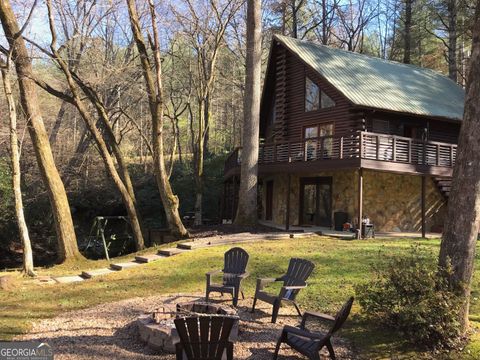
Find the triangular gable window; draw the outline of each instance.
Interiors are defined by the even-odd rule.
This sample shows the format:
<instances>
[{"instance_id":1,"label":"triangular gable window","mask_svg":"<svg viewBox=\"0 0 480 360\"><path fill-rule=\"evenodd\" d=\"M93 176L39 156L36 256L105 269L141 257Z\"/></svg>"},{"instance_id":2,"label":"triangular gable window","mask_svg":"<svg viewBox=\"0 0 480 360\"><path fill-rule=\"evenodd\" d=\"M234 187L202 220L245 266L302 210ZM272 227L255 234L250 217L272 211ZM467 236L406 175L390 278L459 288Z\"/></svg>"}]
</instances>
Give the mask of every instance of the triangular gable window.
<instances>
[{"instance_id":1,"label":"triangular gable window","mask_svg":"<svg viewBox=\"0 0 480 360\"><path fill-rule=\"evenodd\" d=\"M310 111L317 110L319 109L320 101L320 90L319 88L310 78L306 77L305 88L305 111Z\"/></svg>"},{"instance_id":2,"label":"triangular gable window","mask_svg":"<svg viewBox=\"0 0 480 360\"><path fill-rule=\"evenodd\" d=\"M328 108L333 107L335 106L335 102L327 95L322 91L321 94L321 108Z\"/></svg>"},{"instance_id":3,"label":"triangular gable window","mask_svg":"<svg viewBox=\"0 0 480 360\"><path fill-rule=\"evenodd\" d=\"M307 112L317 110L321 108L329 108L335 106L335 102L326 94L320 90L319 86L312 81L309 77L305 77L305 111Z\"/></svg>"}]
</instances>

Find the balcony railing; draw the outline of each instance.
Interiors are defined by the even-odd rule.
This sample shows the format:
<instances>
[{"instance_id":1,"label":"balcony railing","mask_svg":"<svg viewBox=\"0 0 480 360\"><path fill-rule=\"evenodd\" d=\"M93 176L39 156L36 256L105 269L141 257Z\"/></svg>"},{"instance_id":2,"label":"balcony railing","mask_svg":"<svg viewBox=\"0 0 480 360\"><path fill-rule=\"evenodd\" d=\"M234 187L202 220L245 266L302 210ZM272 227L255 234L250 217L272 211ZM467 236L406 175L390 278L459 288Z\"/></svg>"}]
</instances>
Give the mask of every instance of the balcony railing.
<instances>
[{"instance_id":1,"label":"balcony railing","mask_svg":"<svg viewBox=\"0 0 480 360\"><path fill-rule=\"evenodd\" d=\"M361 132L354 136L342 137L331 136L316 138L312 138L294 142L283 142L260 145L259 154L259 164L267 164L301 162L320 160L337 160L358 158L372 160L418 165L453 167L456 156L457 145L448 143L426 141L398 136L366 132ZM225 161L225 173L241 164L241 148L236 148Z\"/></svg>"}]
</instances>

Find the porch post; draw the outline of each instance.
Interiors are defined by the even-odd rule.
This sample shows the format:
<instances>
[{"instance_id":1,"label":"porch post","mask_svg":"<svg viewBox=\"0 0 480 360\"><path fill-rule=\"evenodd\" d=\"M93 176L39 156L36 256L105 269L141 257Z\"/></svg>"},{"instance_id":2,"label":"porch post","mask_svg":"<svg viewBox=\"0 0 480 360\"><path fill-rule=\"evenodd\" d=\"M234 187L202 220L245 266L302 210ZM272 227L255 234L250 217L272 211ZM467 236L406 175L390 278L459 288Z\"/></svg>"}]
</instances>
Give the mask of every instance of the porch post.
<instances>
[{"instance_id":1,"label":"porch post","mask_svg":"<svg viewBox=\"0 0 480 360\"><path fill-rule=\"evenodd\" d=\"M362 229L363 207L363 169L359 167L358 174L358 221L357 219L358 224L357 235L357 239L361 239L362 237Z\"/></svg>"},{"instance_id":2,"label":"porch post","mask_svg":"<svg viewBox=\"0 0 480 360\"><path fill-rule=\"evenodd\" d=\"M425 214L426 202L426 175L422 175L421 178L421 228L422 238L426 238L426 218Z\"/></svg>"},{"instance_id":3,"label":"porch post","mask_svg":"<svg viewBox=\"0 0 480 360\"><path fill-rule=\"evenodd\" d=\"M286 215L285 226L285 230L288 231L290 226L290 197L291 179L291 175L289 172L288 176L287 185L286 204Z\"/></svg>"}]
</instances>

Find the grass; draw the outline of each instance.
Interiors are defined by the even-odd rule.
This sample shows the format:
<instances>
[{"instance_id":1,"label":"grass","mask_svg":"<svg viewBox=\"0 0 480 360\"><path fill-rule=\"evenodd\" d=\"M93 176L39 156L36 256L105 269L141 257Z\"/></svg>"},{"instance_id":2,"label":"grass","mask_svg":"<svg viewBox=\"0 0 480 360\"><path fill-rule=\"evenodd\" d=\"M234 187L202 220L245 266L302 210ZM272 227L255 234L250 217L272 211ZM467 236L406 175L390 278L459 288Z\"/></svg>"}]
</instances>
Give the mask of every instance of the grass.
<instances>
[{"instance_id":1,"label":"grass","mask_svg":"<svg viewBox=\"0 0 480 360\"><path fill-rule=\"evenodd\" d=\"M114 273L106 277L68 285L39 285L29 280L21 280L15 291L0 293L0 340L7 340L29 330L32 322L57 315L65 311L80 309L103 303L129 298L171 293L203 293L205 284L205 272L221 267L224 252L229 246L221 246L185 253L140 267ZM251 254L249 268L251 275L245 283L246 296L253 296L256 276L267 277L285 272L290 257L301 257L313 261L316 265L314 273L310 279L308 288L301 292L298 299L302 307L333 314L349 296L354 294L353 286L369 279L372 264L383 264L387 258L407 251L412 243L411 239L347 241L319 237L296 240L265 241L241 245ZM359 307L354 305L353 314L342 334L351 340L358 352L365 358L428 358L428 353L416 351L403 342L400 336L365 322L359 314ZM105 261L85 261L79 263L58 266L38 271L40 275L78 274L80 270L91 269L107 265ZM474 333L471 344L462 352L442 357L460 359L480 359L480 335ZM474 327L480 327L479 275L475 275L471 309L471 319ZM436 258L439 248L439 240L418 240Z\"/></svg>"}]
</instances>

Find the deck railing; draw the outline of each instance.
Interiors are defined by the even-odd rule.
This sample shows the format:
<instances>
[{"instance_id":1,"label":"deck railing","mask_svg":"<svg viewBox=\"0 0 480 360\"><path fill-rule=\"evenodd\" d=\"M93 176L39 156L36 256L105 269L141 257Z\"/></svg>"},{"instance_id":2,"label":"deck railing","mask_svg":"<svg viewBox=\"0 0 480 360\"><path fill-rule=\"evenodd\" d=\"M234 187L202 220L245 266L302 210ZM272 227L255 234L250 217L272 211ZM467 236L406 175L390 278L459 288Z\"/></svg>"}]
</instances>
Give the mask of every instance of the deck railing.
<instances>
[{"instance_id":1,"label":"deck railing","mask_svg":"<svg viewBox=\"0 0 480 360\"><path fill-rule=\"evenodd\" d=\"M360 157L364 159L368 159L420 165L454 167L456 157L457 145L455 144L427 141L391 135L362 132L360 135L361 142L360 153Z\"/></svg>"},{"instance_id":2,"label":"deck railing","mask_svg":"<svg viewBox=\"0 0 480 360\"><path fill-rule=\"evenodd\" d=\"M306 139L294 142L282 142L260 145L259 154L259 164L270 164L292 162L301 162L318 160L345 159L359 158L373 160L419 165L453 167L456 156L457 145L448 143L425 141L399 136L365 132L361 132L354 136L340 137L331 136ZM225 163L225 172L241 164L241 148L237 148L230 154Z\"/></svg>"}]
</instances>

